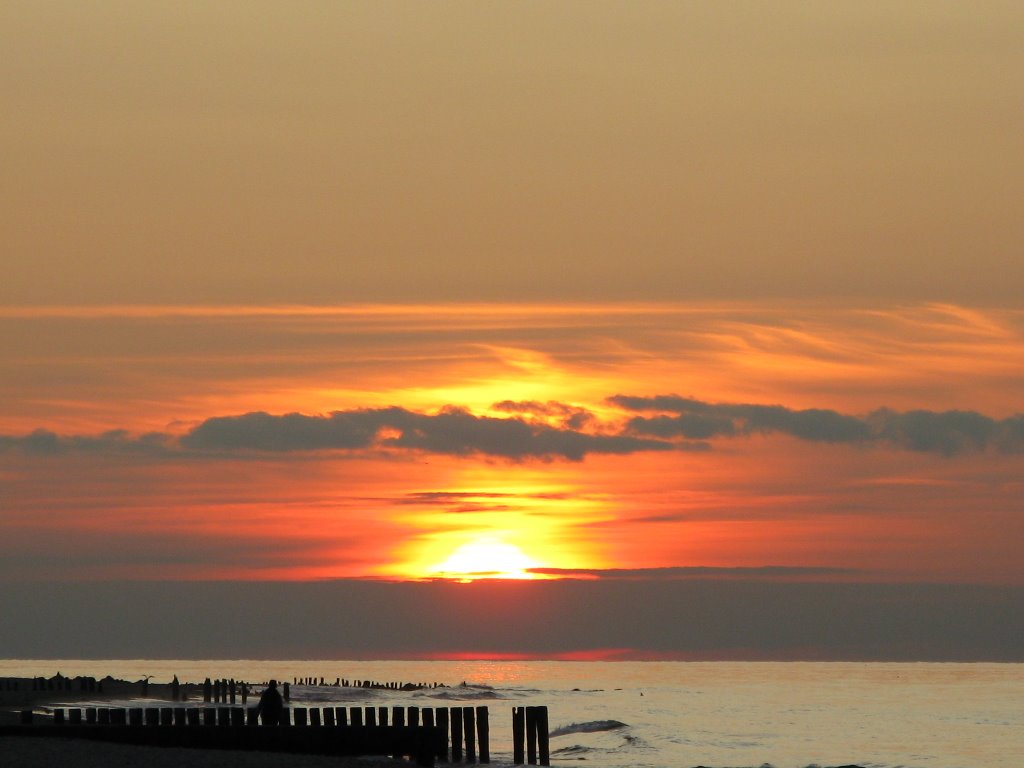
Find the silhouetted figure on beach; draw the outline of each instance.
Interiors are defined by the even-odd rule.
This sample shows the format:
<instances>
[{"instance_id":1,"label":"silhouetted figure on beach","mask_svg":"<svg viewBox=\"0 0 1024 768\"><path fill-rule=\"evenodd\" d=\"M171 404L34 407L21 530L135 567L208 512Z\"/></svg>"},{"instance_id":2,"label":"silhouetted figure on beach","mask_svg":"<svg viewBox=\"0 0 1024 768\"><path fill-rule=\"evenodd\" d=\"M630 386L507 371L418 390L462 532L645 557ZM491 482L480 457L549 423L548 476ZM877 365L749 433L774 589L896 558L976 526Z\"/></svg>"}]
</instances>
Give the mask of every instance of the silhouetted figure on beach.
<instances>
[{"instance_id":1,"label":"silhouetted figure on beach","mask_svg":"<svg viewBox=\"0 0 1024 768\"><path fill-rule=\"evenodd\" d=\"M257 712L262 725L275 726L279 725L284 711L284 705L282 697L277 688L277 680L270 680L268 686L261 695L257 708Z\"/></svg>"}]
</instances>

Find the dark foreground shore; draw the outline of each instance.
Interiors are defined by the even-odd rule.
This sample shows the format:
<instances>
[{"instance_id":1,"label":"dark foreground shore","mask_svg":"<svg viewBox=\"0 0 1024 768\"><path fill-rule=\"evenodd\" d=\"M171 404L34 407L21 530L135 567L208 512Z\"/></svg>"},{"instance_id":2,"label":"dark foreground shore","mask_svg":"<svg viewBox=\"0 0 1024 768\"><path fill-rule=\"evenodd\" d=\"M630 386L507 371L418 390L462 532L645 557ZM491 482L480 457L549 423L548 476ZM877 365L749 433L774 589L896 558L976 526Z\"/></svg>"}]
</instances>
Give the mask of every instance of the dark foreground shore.
<instances>
[{"instance_id":1,"label":"dark foreground shore","mask_svg":"<svg viewBox=\"0 0 1024 768\"><path fill-rule=\"evenodd\" d=\"M378 757L346 757L219 750L194 750L175 748L145 747L70 739L38 737L0 737L0 751L4 764L21 768L51 768L65 766L70 768L178 768L185 766L192 768L407 768L411 763Z\"/></svg>"},{"instance_id":2,"label":"dark foreground shore","mask_svg":"<svg viewBox=\"0 0 1024 768\"><path fill-rule=\"evenodd\" d=\"M408 768L412 763L377 757L347 757L232 751L213 751L147 747L44 737L0 737L0 753L5 759L5 764L25 768L112 768L227 768ZM835 768L863 768L854 764ZM491 768L502 768L500 764L493 763Z\"/></svg>"}]
</instances>

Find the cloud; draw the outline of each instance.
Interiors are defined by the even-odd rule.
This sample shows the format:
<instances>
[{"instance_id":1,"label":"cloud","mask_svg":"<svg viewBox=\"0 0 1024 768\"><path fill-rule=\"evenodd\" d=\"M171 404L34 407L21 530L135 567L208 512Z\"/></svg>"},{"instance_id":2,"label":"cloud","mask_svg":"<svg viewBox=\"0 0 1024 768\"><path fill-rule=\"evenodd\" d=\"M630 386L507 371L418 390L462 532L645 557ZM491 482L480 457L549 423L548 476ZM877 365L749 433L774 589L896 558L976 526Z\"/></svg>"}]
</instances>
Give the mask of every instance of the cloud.
<instances>
[{"instance_id":1,"label":"cloud","mask_svg":"<svg viewBox=\"0 0 1024 768\"><path fill-rule=\"evenodd\" d=\"M835 576L844 576L861 573L854 569L826 567L775 566L739 567L678 566L680 567L638 568L626 569L622 568L600 569L575 568L573 569L540 567L528 569L530 573L565 578L589 578L619 580L672 580L692 578L733 578L758 579L817 578Z\"/></svg>"},{"instance_id":2,"label":"cloud","mask_svg":"<svg viewBox=\"0 0 1024 768\"><path fill-rule=\"evenodd\" d=\"M184 447L196 450L281 452L372 448L407 449L436 454L460 456L479 455L515 460L560 458L577 461L592 453L627 454L642 451L672 450L674 446L664 441L629 435L599 435L527 422L519 418L497 418L475 415L464 409L448 407L435 414L423 414L396 407L367 409L311 416L294 413L276 416L261 412L206 420L180 439Z\"/></svg>"},{"instance_id":3,"label":"cloud","mask_svg":"<svg viewBox=\"0 0 1024 768\"><path fill-rule=\"evenodd\" d=\"M672 395L645 397L618 395L608 399L612 403L628 411L659 413L654 416L635 416L627 422L626 431L631 434L666 439L677 437L704 439L742 435L779 433L814 442L843 443L885 442L910 451L936 453L947 455L990 449L1005 453L1024 452L1024 415L998 420L973 411L953 411L939 412L916 410L901 413L887 409L879 409L863 417L849 415L826 409L793 410L780 405L713 403Z\"/></svg>"},{"instance_id":4,"label":"cloud","mask_svg":"<svg viewBox=\"0 0 1024 768\"><path fill-rule=\"evenodd\" d=\"M0 450L19 449L28 454L41 455L56 455L68 453L129 454L158 456L167 454L173 447L173 437L163 433L148 433L141 435L134 435L125 430L112 430L93 436L74 435L63 436L46 429L38 429L26 435L20 436L8 436L0 435Z\"/></svg>"},{"instance_id":5,"label":"cloud","mask_svg":"<svg viewBox=\"0 0 1024 768\"><path fill-rule=\"evenodd\" d=\"M181 435L157 432L137 435L118 429L95 435L61 435L45 429L20 436L0 436L0 451L16 449L35 456L75 453L161 457L190 454L234 456L328 452L409 452L453 456L480 456L518 461L538 459L580 461L590 454L624 455L649 451L707 451L714 440L761 434L785 434L803 441L851 444L881 443L911 451L951 455L989 450L1005 453L1024 453L1024 415L998 420L973 411L877 410L861 417L826 409L794 410L781 405L713 403L671 395L644 397L616 395L609 402L627 411L654 414L632 416L619 426L600 422L587 410L567 404L505 401L495 404L496 410L545 418L479 416L464 408L448 406L435 413L423 413L396 406L316 414L255 412L208 418Z\"/></svg>"},{"instance_id":6,"label":"cloud","mask_svg":"<svg viewBox=\"0 0 1024 768\"><path fill-rule=\"evenodd\" d=\"M705 578L688 580L574 579L489 581L461 584L446 581L400 582L347 580L310 582L28 581L0 591L0 615L20 617L0 624L0 644L11 658L128 657L169 658L182 652L181 627L188 627L190 646L211 657L282 658L425 658L473 653L487 659L513 653L548 659L572 652L618 648L636 649L640 657L720 659L943 661L1024 661L1024 588L933 584L892 584L821 581Z\"/></svg>"},{"instance_id":7,"label":"cloud","mask_svg":"<svg viewBox=\"0 0 1024 768\"><path fill-rule=\"evenodd\" d=\"M514 401L506 400L493 404L492 409L508 413L518 413L555 419L559 420L562 426L575 430L579 430L595 422L596 418L593 413L584 408L553 401L542 403L535 401Z\"/></svg>"},{"instance_id":8,"label":"cloud","mask_svg":"<svg viewBox=\"0 0 1024 768\"><path fill-rule=\"evenodd\" d=\"M560 493L525 493L521 494L490 492L425 491L410 493L390 503L399 506L432 507L439 508L449 513L462 514L460 513L498 512L521 509L523 501L540 499L557 500L568 498L568 494Z\"/></svg>"}]
</instances>

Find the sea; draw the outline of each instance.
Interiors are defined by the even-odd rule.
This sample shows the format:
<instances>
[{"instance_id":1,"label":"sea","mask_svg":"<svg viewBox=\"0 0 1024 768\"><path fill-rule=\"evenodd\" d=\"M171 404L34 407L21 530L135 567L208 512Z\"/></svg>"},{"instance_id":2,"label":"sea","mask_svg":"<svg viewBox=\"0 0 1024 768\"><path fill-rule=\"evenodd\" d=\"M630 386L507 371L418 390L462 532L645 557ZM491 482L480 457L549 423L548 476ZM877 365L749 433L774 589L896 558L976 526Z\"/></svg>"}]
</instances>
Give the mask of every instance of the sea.
<instances>
[{"instance_id":1,"label":"sea","mask_svg":"<svg viewBox=\"0 0 1024 768\"><path fill-rule=\"evenodd\" d=\"M299 706L488 706L492 765L512 764L512 707L539 705L548 706L552 765L604 768L763 768L798 768L854 765L869 768L1011 768L1024 764L1024 664L952 663L473 661L205 660L0 660L0 676L111 676L121 679L198 682L208 677L261 682L273 678L292 683L296 677L422 683L432 687L413 691L292 685L292 704Z\"/></svg>"}]
</instances>

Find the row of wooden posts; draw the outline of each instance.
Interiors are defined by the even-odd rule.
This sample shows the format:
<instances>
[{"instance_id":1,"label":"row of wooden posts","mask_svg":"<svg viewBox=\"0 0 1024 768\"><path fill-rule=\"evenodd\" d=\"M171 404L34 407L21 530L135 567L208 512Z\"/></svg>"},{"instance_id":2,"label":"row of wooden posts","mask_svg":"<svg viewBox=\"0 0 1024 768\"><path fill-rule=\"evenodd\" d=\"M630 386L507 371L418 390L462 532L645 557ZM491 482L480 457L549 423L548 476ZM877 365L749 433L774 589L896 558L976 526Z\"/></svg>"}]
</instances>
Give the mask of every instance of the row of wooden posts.
<instances>
[{"instance_id":1,"label":"row of wooden posts","mask_svg":"<svg viewBox=\"0 0 1024 768\"><path fill-rule=\"evenodd\" d=\"M235 704L238 696L240 695L242 704L246 704L251 689L249 684L244 682L237 682L233 679L219 679L212 681L207 677L202 685L204 703L228 703ZM172 700L180 700L181 696L180 686L176 675L171 684ZM285 682L286 694L288 684Z\"/></svg>"},{"instance_id":2,"label":"row of wooden posts","mask_svg":"<svg viewBox=\"0 0 1024 768\"><path fill-rule=\"evenodd\" d=\"M444 684L436 682L431 683L419 682L383 682L368 680L353 680L337 677L333 683L322 677L293 677L293 684L314 687L348 687L393 690L419 690L446 687Z\"/></svg>"},{"instance_id":3,"label":"row of wooden posts","mask_svg":"<svg viewBox=\"0 0 1024 768\"><path fill-rule=\"evenodd\" d=\"M457 761L490 763L489 728L489 711L487 706L441 708L393 707L354 707L337 706L321 708L287 707L280 725L298 727L326 727L361 728L388 727L390 718L392 726L437 728L443 736L443 746L439 745L437 757L448 760ZM257 726L257 708L233 707L174 707L128 708L85 707L53 710L53 725L69 725L184 726ZM549 735L547 706L513 707L513 763L550 765ZM21 713L22 725L33 724L33 711L27 710Z\"/></svg>"}]
</instances>

